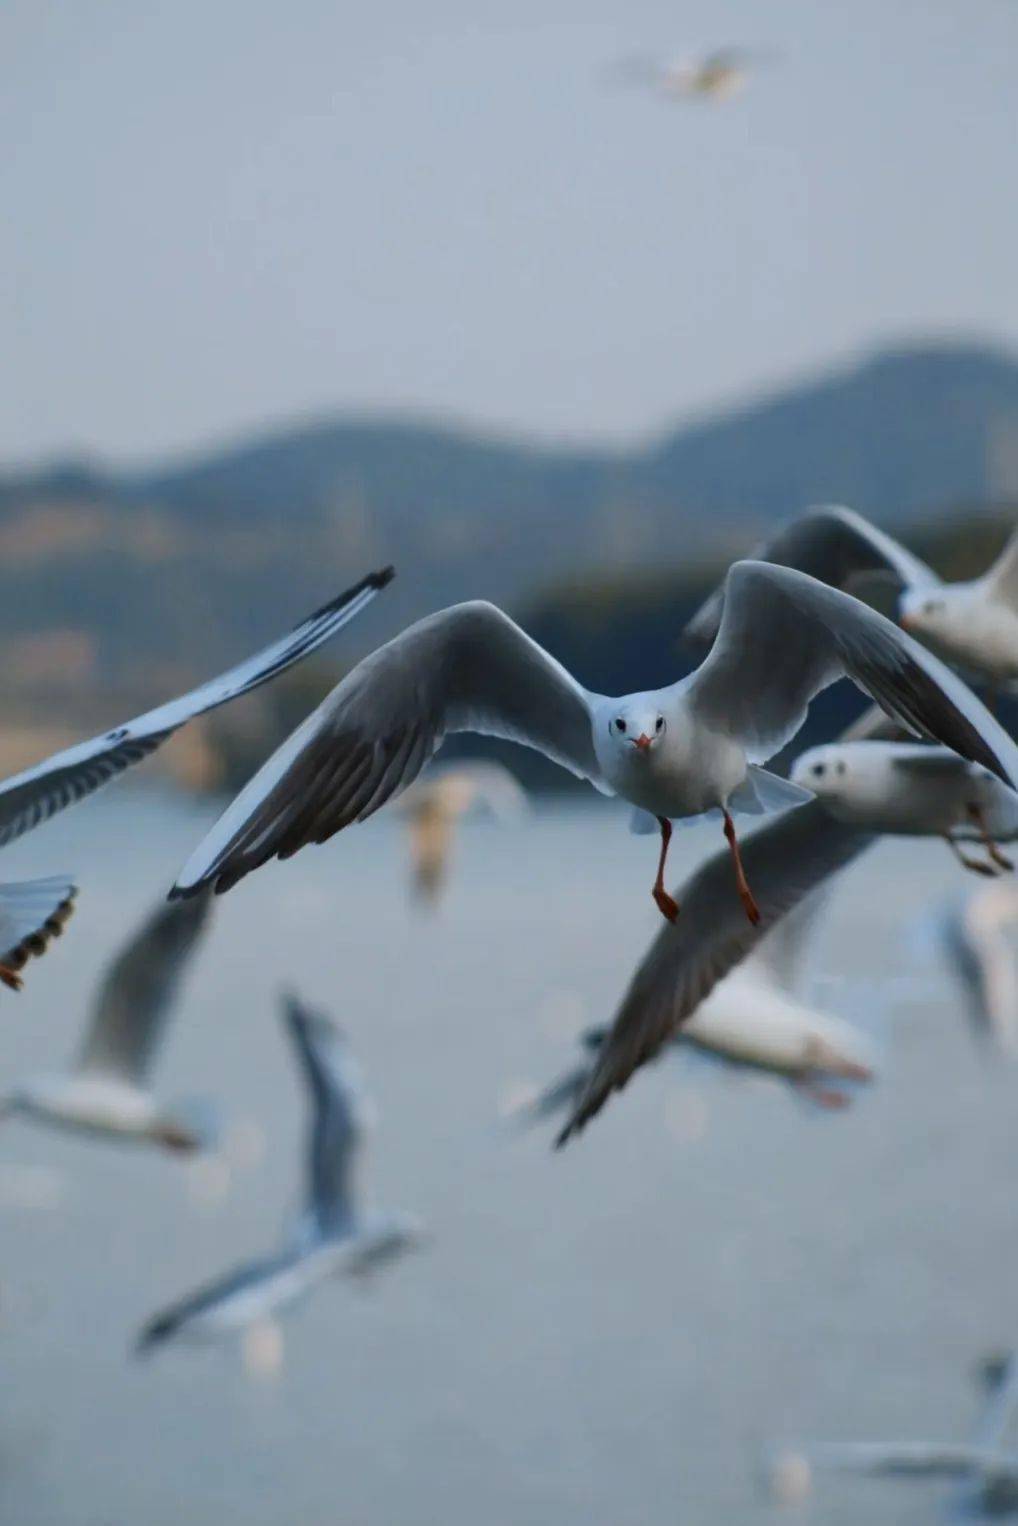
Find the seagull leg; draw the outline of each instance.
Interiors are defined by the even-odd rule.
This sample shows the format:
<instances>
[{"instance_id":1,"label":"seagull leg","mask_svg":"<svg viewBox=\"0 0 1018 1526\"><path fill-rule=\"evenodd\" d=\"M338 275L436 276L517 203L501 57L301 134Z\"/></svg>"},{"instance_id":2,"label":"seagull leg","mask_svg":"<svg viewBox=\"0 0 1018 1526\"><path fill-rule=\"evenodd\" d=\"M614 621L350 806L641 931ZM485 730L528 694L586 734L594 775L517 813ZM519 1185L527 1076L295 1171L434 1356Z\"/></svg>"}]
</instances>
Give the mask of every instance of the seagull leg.
<instances>
[{"instance_id":1,"label":"seagull leg","mask_svg":"<svg viewBox=\"0 0 1018 1526\"><path fill-rule=\"evenodd\" d=\"M10 989L17 992L21 990L23 986L23 981L20 975L8 966L4 964L0 963L0 981Z\"/></svg>"},{"instance_id":2,"label":"seagull leg","mask_svg":"<svg viewBox=\"0 0 1018 1526\"><path fill-rule=\"evenodd\" d=\"M972 872L989 877L995 877L996 871L991 865L974 859L967 856L962 849L958 840L949 833L945 833L944 838L963 867Z\"/></svg>"},{"instance_id":3,"label":"seagull leg","mask_svg":"<svg viewBox=\"0 0 1018 1526\"><path fill-rule=\"evenodd\" d=\"M1003 870L1014 871L1014 863L999 849L989 832L983 808L977 804L970 804L967 812L979 831L981 841L993 863Z\"/></svg>"},{"instance_id":4,"label":"seagull leg","mask_svg":"<svg viewBox=\"0 0 1018 1526\"><path fill-rule=\"evenodd\" d=\"M745 876L741 855L733 820L727 809L723 808L724 832L729 845L735 869L737 889L748 919L754 926L759 924L761 915Z\"/></svg>"},{"instance_id":5,"label":"seagull leg","mask_svg":"<svg viewBox=\"0 0 1018 1526\"><path fill-rule=\"evenodd\" d=\"M665 919L674 924L679 914L679 906L664 887L664 870L673 828L670 820L665 817L658 817L661 834L661 847L657 874L652 892L653 898Z\"/></svg>"}]
</instances>

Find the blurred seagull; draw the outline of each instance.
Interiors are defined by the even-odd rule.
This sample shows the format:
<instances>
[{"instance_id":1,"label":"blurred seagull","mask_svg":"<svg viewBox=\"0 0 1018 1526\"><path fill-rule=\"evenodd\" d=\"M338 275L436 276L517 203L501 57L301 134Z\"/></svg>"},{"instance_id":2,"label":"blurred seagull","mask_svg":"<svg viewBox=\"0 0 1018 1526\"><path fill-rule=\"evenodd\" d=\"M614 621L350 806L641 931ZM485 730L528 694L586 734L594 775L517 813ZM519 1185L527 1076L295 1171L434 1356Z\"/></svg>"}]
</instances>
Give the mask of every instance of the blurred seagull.
<instances>
[{"instance_id":1,"label":"blurred seagull","mask_svg":"<svg viewBox=\"0 0 1018 1526\"><path fill-rule=\"evenodd\" d=\"M978 580L947 584L902 545L850 509L826 505L792 520L754 551L755 559L804 571L835 587L861 590L875 581L893 584L898 594L898 619L901 625L953 664L998 686L1010 687L1018 683L1018 528L1014 531L996 561ZM696 644L710 644L721 621L723 589L718 589L686 626L685 635Z\"/></svg>"},{"instance_id":2,"label":"blurred seagull","mask_svg":"<svg viewBox=\"0 0 1018 1526\"><path fill-rule=\"evenodd\" d=\"M817 1469L844 1471L886 1477L959 1479L969 1486L962 1504L969 1517L995 1516L1018 1511L1018 1453L1002 1449L1003 1436L1018 1406L1018 1365L1012 1355L1002 1362L985 1365L984 1376L989 1396L971 1442L957 1444L920 1441L897 1443L827 1443L808 1447L796 1454L779 1454L786 1465L790 1455L797 1455L808 1474Z\"/></svg>"},{"instance_id":3,"label":"blurred seagull","mask_svg":"<svg viewBox=\"0 0 1018 1526\"><path fill-rule=\"evenodd\" d=\"M150 1090L149 1076L185 970L208 926L211 898L204 896L182 904L162 904L113 960L98 988L83 1049L72 1072L28 1078L0 1101L0 1115L18 1114L35 1121L125 1141L152 1143L174 1150L195 1150L207 1142L203 1133L189 1117L163 1106Z\"/></svg>"},{"instance_id":4,"label":"blurred seagull","mask_svg":"<svg viewBox=\"0 0 1018 1526\"><path fill-rule=\"evenodd\" d=\"M243 663L194 690L100 736L60 752L25 771L0 782L0 848L96 790L151 753L190 720L262 685L317 649L361 611L394 576L391 568L369 575L304 620L294 630ZM17 991L21 985L19 973L29 955L42 953L50 937L58 933L70 912L75 887L64 877L3 886L0 901L0 982Z\"/></svg>"},{"instance_id":5,"label":"blurred seagull","mask_svg":"<svg viewBox=\"0 0 1018 1526\"><path fill-rule=\"evenodd\" d=\"M918 744L874 740L840 741L807 750L796 759L790 774L792 781L811 790L837 820L888 835L943 836L965 868L987 876L1015 867L996 844L1018 839L1018 794L981 766L967 761L948 749ZM960 844L977 840L987 852L987 862L967 857Z\"/></svg>"},{"instance_id":6,"label":"blurred seagull","mask_svg":"<svg viewBox=\"0 0 1018 1526\"><path fill-rule=\"evenodd\" d=\"M741 92L747 83L750 71L762 60L763 55L747 48L725 47L707 54L698 59L668 63L650 57L637 55L619 60L611 70L611 77L624 83L648 87L671 99L706 99L718 101L728 99Z\"/></svg>"},{"instance_id":7,"label":"blurred seagull","mask_svg":"<svg viewBox=\"0 0 1018 1526\"><path fill-rule=\"evenodd\" d=\"M537 749L609 794L618 794L637 807L642 821L655 817L662 841L652 895L665 918L674 922L679 907L664 888L663 875L673 820L712 812L722 818L744 915L755 924L761 915L742 862L732 812L755 814L805 802L810 793L760 767L799 730L813 696L846 675L896 719L987 767L1008 783L1018 783L1018 748L959 679L891 623L852 597L799 572L758 562L740 562L727 575L723 618L710 654L696 671L669 688L612 698L588 691L495 606L477 601L439 612L410 627L355 668L256 774L189 859L170 895L187 896L211 885L221 893L273 857L290 857L309 842L321 843L352 822L365 819L411 784L447 733L473 731L514 740Z\"/></svg>"},{"instance_id":8,"label":"blurred seagull","mask_svg":"<svg viewBox=\"0 0 1018 1526\"><path fill-rule=\"evenodd\" d=\"M373 1115L360 1072L338 1027L291 997L285 1001L285 1021L309 1090L312 1109L308 1143L307 1208L285 1248L273 1256L245 1264L160 1313L144 1326L137 1346L142 1352L168 1340L210 1341L265 1324L273 1314L333 1275L365 1275L420 1243L424 1234L418 1221L408 1214L365 1211L358 1201L356 1168Z\"/></svg>"},{"instance_id":9,"label":"blurred seagull","mask_svg":"<svg viewBox=\"0 0 1018 1526\"><path fill-rule=\"evenodd\" d=\"M511 771L496 763L478 761L453 764L446 768L431 768L412 784L400 798L398 807L408 819L414 892L420 901L434 904L443 889L448 872L453 836L457 822L478 807L507 822L519 819L529 809L526 793Z\"/></svg>"},{"instance_id":10,"label":"blurred seagull","mask_svg":"<svg viewBox=\"0 0 1018 1526\"><path fill-rule=\"evenodd\" d=\"M806 1006L797 996L805 950L815 920L817 899L789 914L763 938L742 965L723 978L667 1044L678 1049L695 1049L739 1071L766 1073L781 1079L818 1106L833 1109L845 1107L852 1096L842 1083L871 1081L873 1074L868 1043L853 1025ZM577 1104L590 1073L591 1059L515 1109L515 1116L531 1122L541 1121ZM587 1029L580 1040L594 1058L610 1032L603 1027Z\"/></svg>"},{"instance_id":11,"label":"blurred seagull","mask_svg":"<svg viewBox=\"0 0 1018 1526\"><path fill-rule=\"evenodd\" d=\"M943 948L968 997L974 1030L982 1037L991 1039L997 1052L1013 1055L1018 1049L1018 956L1012 936L1018 923L1018 888L1013 881L1002 881L978 889L962 903L954 905L943 920L940 931Z\"/></svg>"}]
</instances>

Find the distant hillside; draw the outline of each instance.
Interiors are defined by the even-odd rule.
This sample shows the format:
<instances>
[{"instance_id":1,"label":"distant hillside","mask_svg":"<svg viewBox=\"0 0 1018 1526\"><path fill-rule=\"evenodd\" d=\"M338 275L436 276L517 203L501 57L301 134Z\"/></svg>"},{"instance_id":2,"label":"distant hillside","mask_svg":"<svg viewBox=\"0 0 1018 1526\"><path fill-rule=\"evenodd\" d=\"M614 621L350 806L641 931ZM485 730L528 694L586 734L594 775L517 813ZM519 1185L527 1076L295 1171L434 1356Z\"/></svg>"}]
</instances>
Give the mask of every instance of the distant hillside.
<instances>
[{"instance_id":1,"label":"distant hillside","mask_svg":"<svg viewBox=\"0 0 1018 1526\"><path fill-rule=\"evenodd\" d=\"M5 575L0 635L18 659L4 667L5 701L14 707L108 708L128 694L147 700L229 661L372 565L395 561L398 580L335 661L403 621L443 602L481 593L520 610L560 584L682 571L690 574L748 546L763 529L814 500L845 500L894 529L935 521L959 504L982 504L1018 495L1018 360L987 348L942 344L901 349L625 451L536 447L425 423L339 420L284 431L167 468L128 472L72 463L55 464L28 475L0 477L0 565Z\"/></svg>"}]
</instances>

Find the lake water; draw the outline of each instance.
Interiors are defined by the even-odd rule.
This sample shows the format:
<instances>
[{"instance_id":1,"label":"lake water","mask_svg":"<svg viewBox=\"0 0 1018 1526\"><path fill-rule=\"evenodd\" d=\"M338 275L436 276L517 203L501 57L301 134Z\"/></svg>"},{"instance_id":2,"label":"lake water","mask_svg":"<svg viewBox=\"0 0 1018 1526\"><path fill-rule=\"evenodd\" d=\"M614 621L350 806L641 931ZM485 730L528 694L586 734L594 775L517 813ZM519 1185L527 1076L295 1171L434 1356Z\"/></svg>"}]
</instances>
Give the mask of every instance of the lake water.
<instances>
[{"instance_id":1,"label":"lake water","mask_svg":"<svg viewBox=\"0 0 1018 1526\"><path fill-rule=\"evenodd\" d=\"M971 1367L981 1352L1018 1340L1018 1070L987 1062L971 1044L955 987L913 928L923 911L971 884L940 844L884 843L844 875L818 939L815 1000L877 1032L883 1045L883 1078L847 1115L817 1115L782 1088L671 1060L640 1077L567 1152L552 1154L547 1133L512 1134L498 1108L513 1086L554 1076L582 1023L606 1020L658 921L649 894L655 847L626 833L624 812L593 806L544 807L522 828L467 827L447 901L430 917L409 904L401 824L384 819L252 876L217 905L217 921L189 979L157 1073L163 1095L215 1097L235 1138L267 1143L236 1164L226 1197L216 1202L208 1174L162 1154L81 1141L10 1121L0 1132L0 1519L22 1526L220 1526L220 1522L440 1526L633 1526L745 1522L928 1522L950 1496L942 1486L822 1477L808 1506L784 1513L765 1503L758 1480L761 1450L775 1440L966 1438L977 1406ZM153 1310L238 1260L271 1248L301 1198L302 1101L277 1014L276 992L291 984L347 1027L379 1104L380 1122L368 1166L373 1197L423 1216L434 1240L367 1289L328 1284L285 1322L285 1362L275 1378L251 1378L234 1348L163 1350L143 1364L130 1354L137 1327ZM81 876L80 908L61 944L33 969L22 998L2 994L3 1076L57 1066L74 1051L97 974L126 931L158 899L214 812L119 786L3 852L7 877L71 868ZM673 877L715 840L698 831L676 838Z\"/></svg>"}]
</instances>

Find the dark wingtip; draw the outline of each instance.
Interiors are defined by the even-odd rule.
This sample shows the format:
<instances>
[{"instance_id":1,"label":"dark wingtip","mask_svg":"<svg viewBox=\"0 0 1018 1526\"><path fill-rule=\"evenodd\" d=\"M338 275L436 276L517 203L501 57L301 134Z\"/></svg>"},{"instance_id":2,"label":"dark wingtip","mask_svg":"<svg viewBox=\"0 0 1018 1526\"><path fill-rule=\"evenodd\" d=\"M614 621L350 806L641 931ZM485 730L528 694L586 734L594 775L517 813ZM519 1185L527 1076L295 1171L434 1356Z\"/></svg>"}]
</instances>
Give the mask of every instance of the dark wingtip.
<instances>
[{"instance_id":1,"label":"dark wingtip","mask_svg":"<svg viewBox=\"0 0 1018 1526\"><path fill-rule=\"evenodd\" d=\"M379 570L371 572L350 587L326 602L297 624L293 630L299 630L304 626L342 609L366 589L380 590L387 586L396 575L394 566L390 565Z\"/></svg>"},{"instance_id":2,"label":"dark wingtip","mask_svg":"<svg viewBox=\"0 0 1018 1526\"><path fill-rule=\"evenodd\" d=\"M381 589L388 585L395 577L395 569L393 565L389 565L384 568L369 575L366 581L370 586Z\"/></svg>"}]
</instances>

